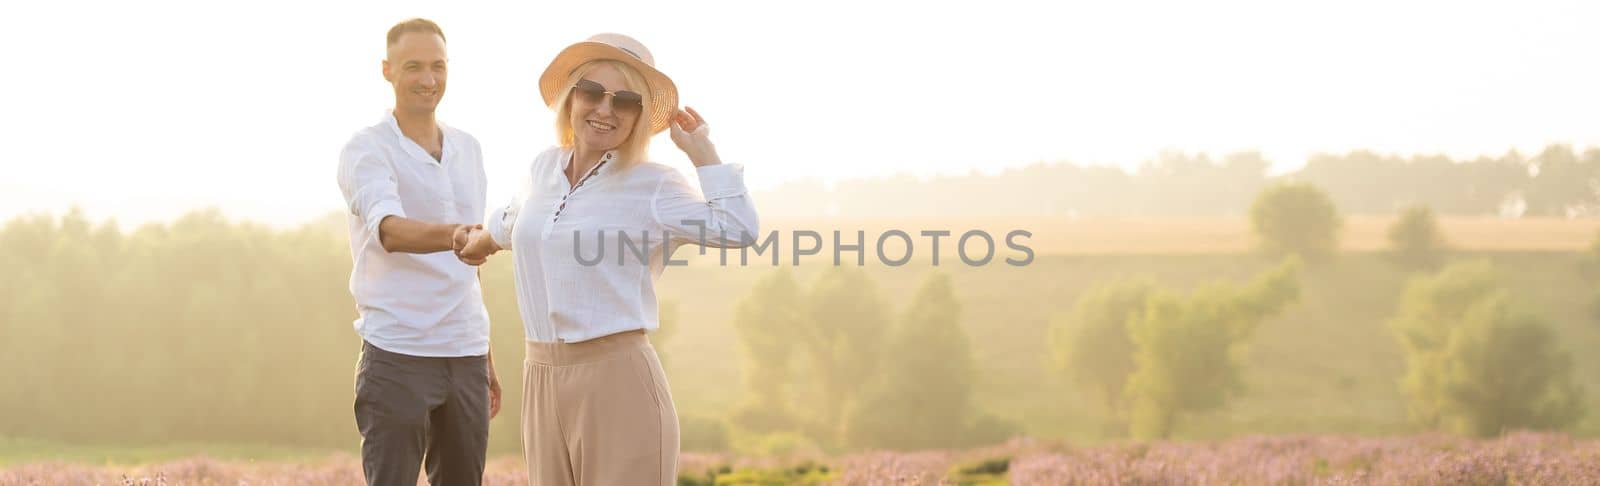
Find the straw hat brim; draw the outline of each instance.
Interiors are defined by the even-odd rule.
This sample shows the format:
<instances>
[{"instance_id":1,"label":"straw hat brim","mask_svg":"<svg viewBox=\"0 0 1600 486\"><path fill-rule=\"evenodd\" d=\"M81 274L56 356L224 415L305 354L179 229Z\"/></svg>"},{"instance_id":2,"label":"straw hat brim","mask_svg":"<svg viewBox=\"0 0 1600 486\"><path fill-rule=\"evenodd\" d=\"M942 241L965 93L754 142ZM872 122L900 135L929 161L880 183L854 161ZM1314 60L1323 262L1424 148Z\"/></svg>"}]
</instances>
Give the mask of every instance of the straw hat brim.
<instances>
[{"instance_id":1,"label":"straw hat brim","mask_svg":"<svg viewBox=\"0 0 1600 486\"><path fill-rule=\"evenodd\" d=\"M561 93L571 87L566 85L567 79L576 68L591 60L604 59L619 61L633 68L644 76L651 92L651 97L645 103L649 118L652 135L666 129L677 108L677 94L675 85L668 76L625 51L609 44L591 41L584 41L572 45L561 51L544 71L539 80L539 86L544 103L553 110L559 108L553 105Z\"/></svg>"}]
</instances>

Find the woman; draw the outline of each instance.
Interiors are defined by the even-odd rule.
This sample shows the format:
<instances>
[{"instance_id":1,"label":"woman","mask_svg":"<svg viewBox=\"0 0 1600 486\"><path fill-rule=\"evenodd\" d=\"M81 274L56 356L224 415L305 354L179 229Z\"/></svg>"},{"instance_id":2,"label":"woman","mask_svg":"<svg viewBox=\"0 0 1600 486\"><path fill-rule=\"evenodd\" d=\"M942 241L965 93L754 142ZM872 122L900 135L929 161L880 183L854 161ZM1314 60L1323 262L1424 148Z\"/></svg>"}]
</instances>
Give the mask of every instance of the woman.
<instances>
[{"instance_id":1,"label":"woman","mask_svg":"<svg viewBox=\"0 0 1600 486\"><path fill-rule=\"evenodd\" d=\"M742 180L742 166L720 163L704 119L692 109L678 111L676 89L670 78L654 68L651 53L631 37L603 33L564 49L541 75L540 90L547 105L557 113L557 145L536 157L522 191L510 204L489 214L484 228L458 243L458 257L474 265L498 250L513 250L518 301L527 339L523 394L523 439L531 484L675 484L679 441L678 421L666 378L645 333L658 327L655 283L675 247L688 243L716 246L742 246L754 241L758 217ZM670 127L672 139L694 164L703 191L695 191L675 168L646 161L649 137Z\"/></svg>"}]
</instances>

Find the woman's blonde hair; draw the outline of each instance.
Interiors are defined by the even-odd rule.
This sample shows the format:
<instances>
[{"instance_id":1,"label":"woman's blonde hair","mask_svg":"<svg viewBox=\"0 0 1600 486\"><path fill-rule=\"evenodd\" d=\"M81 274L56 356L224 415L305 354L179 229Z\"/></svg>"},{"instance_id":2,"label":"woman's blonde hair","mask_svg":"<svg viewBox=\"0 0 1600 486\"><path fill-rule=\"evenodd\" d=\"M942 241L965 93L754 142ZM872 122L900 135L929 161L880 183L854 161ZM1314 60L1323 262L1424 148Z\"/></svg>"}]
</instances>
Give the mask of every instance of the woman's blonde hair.
<instances>
[{"instance_id":1,"label":"woman's blonde hair","mask_svg":"<svg viewBox=\"0 0 1600 486\"><path fill-rule=\"evenodd\" d=\"M625 167L647 160L649 143L652 135L649 113L645 111L650 104L652 94L645 78L631 67L622 62L605 59L597 59L585 63L574 69L566 82L567 89L557 96L555 103L558 107L556 119L556 137L560 148L571 150L575 145L575 130L571 123L572 86L585 75L602 65L609 65L621 72L626 80L627 89L639 93L644 101L645 108L640 112L629 135L616 150L620 160Z\"/></svg>"}]
</instances>

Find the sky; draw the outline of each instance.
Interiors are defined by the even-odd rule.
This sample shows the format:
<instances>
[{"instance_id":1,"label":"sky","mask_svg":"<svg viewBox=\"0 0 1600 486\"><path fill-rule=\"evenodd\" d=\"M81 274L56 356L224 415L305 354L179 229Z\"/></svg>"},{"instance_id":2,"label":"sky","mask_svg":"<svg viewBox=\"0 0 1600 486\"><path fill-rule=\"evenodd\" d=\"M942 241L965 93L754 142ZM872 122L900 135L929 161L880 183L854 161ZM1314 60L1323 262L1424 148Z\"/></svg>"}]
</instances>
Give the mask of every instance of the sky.
<instances>
[{"instance_id":1,"label":"sky","mask_svg":"<svg viewBox=\"0 0 1600 486\"><path fill-rule=\"evenodd\" d=\"M1428 2L1352 1L847 2L116 2L20 1L0 5L0 43L7 46L0 133L8 163L0 182L0 218L79 207L95 220L113 218L125 226L169 220L200 207L217 207L230 217L291 226L344 207L334 179L338 150L357 129L377 123L394 100L380 70L387 27L417 15L437 21L447 33L451 72L439 119L476 136L484 147L491 208L505 199L535 154L553 143L552 115L539 101L535 84L541 71L561 48L599 32L621 32L643 41L680 90L680 101L704 114L724 161L746 164L747 183L757 191L790 182L886 176L988 173L1044 161L1133 166L1166 150L1208 153L1260 150L1284 173L1314 153L1370 149L1393 154L1442 153L1460 158L1537 151L1549 142L1600 147L1600 1ZM652 159L688 170L690 164L663 133L652 144Z\"/></svg>"}]
</instances>

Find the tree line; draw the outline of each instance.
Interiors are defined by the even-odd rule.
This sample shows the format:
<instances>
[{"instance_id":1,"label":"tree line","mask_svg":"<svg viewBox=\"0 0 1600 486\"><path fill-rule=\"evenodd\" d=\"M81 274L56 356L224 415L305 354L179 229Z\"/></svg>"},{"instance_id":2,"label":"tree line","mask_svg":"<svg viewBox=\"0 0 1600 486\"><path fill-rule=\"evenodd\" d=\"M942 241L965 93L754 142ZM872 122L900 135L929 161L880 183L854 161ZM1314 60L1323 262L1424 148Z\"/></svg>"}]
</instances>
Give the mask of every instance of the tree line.
<instances>
[{"instance_id":1,"label":"tree line","mask_svg":"<svg viewBox=\"0 0 1600 486\"><path fill-rule=\"evenodd\" d=\"M976 173L919 180L909 175L841 181L829 188L818 182L793 182L756 194L765 215L781 217L816 216L820 207L834 214L868 217L950 217L1233 216L1246 214L1254 193L1279 181L1307 182L1323 189L1344 213L1352 214L1391 214L1418 204L1448 215L1528 217L1600 217L1600 146L1578 150L1558 143L1529 156L1514 151L1498 156L1459 160L1441 155L1396 156L1362 150L1341 154L1316 154L1296 171L1269 176L1270 162L1254 151L1217 156L1166 151L1128 171L1118 167L1061 163L1038 163L989 175Z\"/></svg>"}]
</instances>

